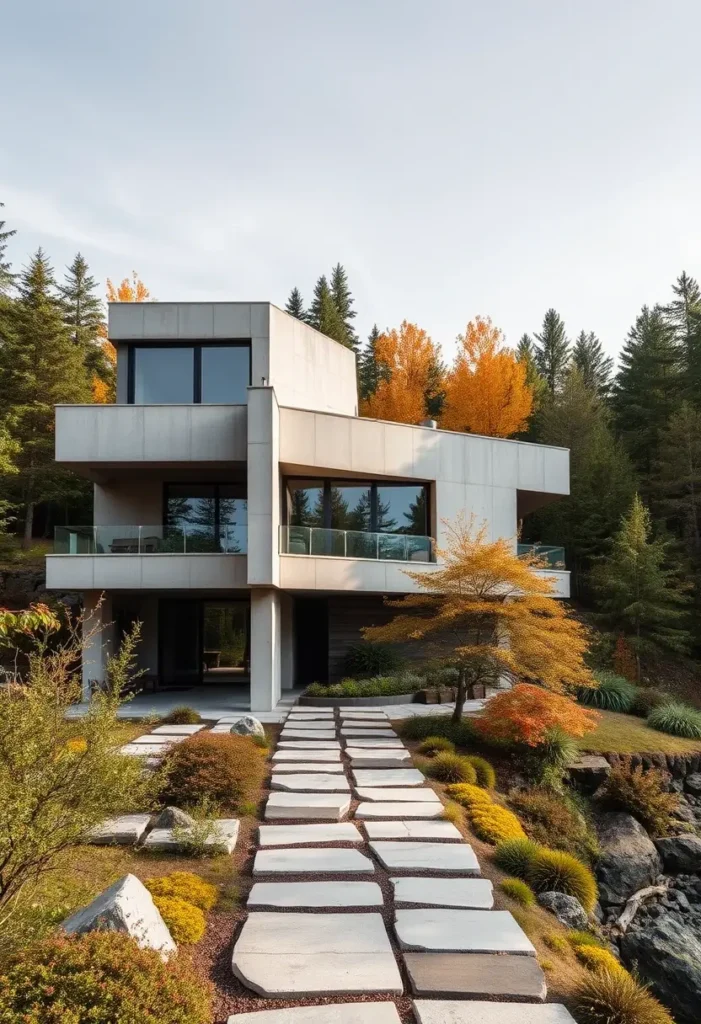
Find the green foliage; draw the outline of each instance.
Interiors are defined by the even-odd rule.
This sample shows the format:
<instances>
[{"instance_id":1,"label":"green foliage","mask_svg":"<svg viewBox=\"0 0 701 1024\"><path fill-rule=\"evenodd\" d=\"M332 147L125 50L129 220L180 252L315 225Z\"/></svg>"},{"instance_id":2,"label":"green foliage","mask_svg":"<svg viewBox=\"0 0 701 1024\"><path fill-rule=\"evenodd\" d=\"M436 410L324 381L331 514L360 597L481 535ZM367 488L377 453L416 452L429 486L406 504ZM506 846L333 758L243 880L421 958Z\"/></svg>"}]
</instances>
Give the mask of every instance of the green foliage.
<instances>
[{"instance_id":1,"label":"green foliage","mask_svg":"<svg viewBox=\"0 0 701 1024\"><path fill-rule=\"evenodd\" d=\"M176 944L196 944L202 937L206 928L205 916L200 908L177 896L170 896L154 895L154 902L171 934Z\"/></svg>"},{"instance_id":2,"label":"green foliage","mask_svg":"<svg viewBox=\"0 0 701 1024\"><path fill-rule=\"evenodd\" d=\"M285 306L285 311L290 315L301 321L306 323L308 316L305 309L303 299L301 293L298 288L294 287L291 291Z\"/></svg>"},{"instance_id":3,"label":"green foliage","mask_svg":"<svg viewBox=\"0 0 701 1024\"><path fill-rule=\"evenodd\" d=\"M533 906L536 901L535 895L529 885L521 879L517 878L507 878L500 882L499 887L504 894L522 906L526 908Z\"/></svg>"},{"instance_id":4,"label":"green foliage","mask_svg":"<svg viewBox=\"0 0 701 1024\"><path fill-rule=\"evenodd\" d=\"M265 761L249 737L205 732L197 734L171 748L164 759L164 767L168 775L168 781L162 798L168 803L183 807L196 806L204 797L226 809L235 810L239 802L257 797L265 775Z\"/></svg>"},{"instance_id":5,"label":"green foliage","mask_svg":"<svg viewBox=\"0 0 701 1024\"><path fill-rule=\"evenodd\" d=\"M469 719L465 718L456 723L447 715L432 715L428 716L417 716L404 720L397 729L403 738L411 740L421 740L428 737L441 736L448 738L458 747L466 748L473 744L476 738L476 734L473 724Z\"/></svg>"},{"instance_id":6,"label":"green foliage","mask_svg":"<svg viewBox=\"0 0 701 1024\"><path fill-rule=\"evenodd\" d=\"M181 705L176 707L161 719L162 724L199 724L202 720L200 714L194 709L186 705Z\"/></svg>"},{"instance_id":7,"label":"green foliage","mask_svg":"<svg viewBox=\"0 0 701 1024\"><path fill-rule=\"evenodd\" d=\"M630 712L637 694L637 688L626 679L611 672L599 671L594 673L598 683L598 688L579 688L577 698L580 703L605 710L623 713Z\"/></svg>"},{"instance_id":8,"label":"green foliage","mask_svg":"<svg viewBox=\"0 0 701 1024\"><path fill-rule=\"evenodd\" d=\"M611 357L606 356L600 341L594 333L581 331L576 340L572 352L572 363L578 370L586 387L600 398L607 398L610 394L612 382L612 374L614 362Z\"/></svg>"},{"instance_id":9,"label":"green foliage","mask_svg":"<svg viewBox=\"0 0 701 1024\"><path fill-rule=\"evenodd\" d=\"M139 759L122 756L115 741L120 694L132 679L139 625L123 638L119 653L108 661L108 684L93 694L77 735L73 724L65 720L69 707L81 699L80 682L74 671L83 645L79 623L62 644L51 649L45 639L37 640L28 653L25 684L13 683L0 692L0 887L0 934L4 933L7 919L31 901L34 883L55 866L59 853L85 843L92 829L108 818L132 811L142 812L151 805L161 780L158 774L144 773Z\"/></svg>"},{"instance_id":10,"label":"green foliage","mask_svg":"<svg viewBox=\"0 0 701 1024\"><path fill-rule=\"evenodd\" d=\"M551 950L565 956L570 953L570 947L565 937L559 933L556 932L543 935L543 943Z\"/></svg>"},{"instance_id":11,"label":"green foliage","mask_svg":"<svg viewBox=\"0 0 701 1024\"><path fill-rule=\"evenodd\" d=\"M359 354L358 361L358 390L360 399L365 401L374 395L381 380L388 376L387 368L382 364L378 363L376 355L376 347L381 334L378 327L375 323L371 330L364 348Z\"/></svg>"},{"instance_id":12,"label":"green foliage","mask_svg":"<svg viewBox=\"0 0 701 1024\"><path fill-rule=\"evenodd\" d=\"M549 391L553 394L558 391L565 379L570 360L570 344L565 332L565 326L559 314L551 307L545 314L540 334L535 334L536 341L534 355L538 371L547 383Z\"/></svg>"},{"instance_id":13,"label":"green foliage","mask_svg":"<svg viewBox=\"0 0 701 1024\"><path fill-rule=\"evenodd\" d=\"M583 982L574 996L574 1010L578 1024L674 1024L673 1018L655 998L638 982L624 970L595 972Z\"/></svg>"},{"instance_id":14,"label":"green foliage","mask_svg":"<svg viewBox=\"0 0 701 1024\"><path fill-rule=\"evenodd\" d=\"M440 752L455 752L455 745L450 740L445 737L437 736L429 736L418 746L418 752L423 755L430 757Z\"/></svg>"},{"instance_id":15,"label":"green foliage","mask_svg":"<svg viewBox=\"0 0 701 1024\"><path fill-rule=\"evenodd\" d=\"M79 252L66 270L64 283L59 289L60 299L65 325L69 330L74 343L82 352L85 366L89 374L96 376L110 385L114 384L114 368L104 354L102 343L102 335L106 326L103 304L96 292L97 284L94 278L90 275L87 262Z\"/></svg>"},{"instance_id":16,"label":"green foliage","mask_svg":"<svg viewBox=\"0 0 701 1024\"><path fill-rule=\"evenodd\" d=\"M655 504L659 514L663 515L669 527L683 544L697 578L701 568L701 415L698 394L689 397L696 403L684 402L671 416L660 436L658 456L653 469L653 481ZM697 374L701 369L701 315L698 320L694 354Z\"/></svg>"},{"instance_id":17,"label":"green foliage","mask_svg":"<svg viewBox=\"0 0 701 1024\"><path fill-rule=\"evenodd\" d=\"M434 780L445 783L461 783L476 784L476 771L465 757L449 751L438 752L425 768L425 774Z\"/></svg>"},{"instance_id":18,"label":"green foliage","mask_svg":"<svg viewBox=\"0 0 701 1024\"><path fill-rule=\"evenodd\" d=\"M607 810L627 812L637 819L648 831L655 835L664 835L668 833L673 812L678 809L680 801L677 794L666 791L668 780L668 774L658 769L644 770L642 766L632 767L629 761L612 768L604 784L597 794L597 802Z\"/></svg>"},{"instance_id":19,"label":"green foliage","mask_svg":"<svg viewBox=\"0 0 701 1024\"><path fill-rule=\"evenodd\" d=\"M353 320L356 316L356 312L353 308L354 302L348 283L347 274L342 264L338 263L332 268L330 280L330 288L334 304L343 326L343 344L357 352L358 338L352 324Z\"/></svg>"},{"instance_id":20,"label":"green foliage","mask_svg":"<svg viewBox=\"0 0 701 1024\"><path fill-rule=\"evenodd\" d=\"M443 820L446 820L456 825L457 825L463 820L463 812L459 805L453 803L444 806L442 816Z\"/></svg>"},{"instance_id":21,"label":"green foliage","mask_svg":"<svg viewBox=\"0 0 701 1024\"><path fill-rule=\"evenodd\" d=\"M333 294L326 276L322 275L316 282L312 302L309 309L307 322L317 330L343 344L347 344L347 337L346 326L336 305Z\"/></svg>"},{"instance_id":22,"label":"green foliage","mask_svg":"<svg viewBox=\"0 0 701 1024\"><path fill-rule=\"evenodd\" d=\"M592 911L598 897L598 891L596 881L590 870L582 863L569 853L540 847L534 856L529 867L527 879L536 892L557 891L577 898L588 913Z\"/></svg>"},{"instance_id":23,"label":"green foliage","mask_svg":"<svg viewBox=\"0 0 701 1024\"><path fill-rule=\"evenodd\" d=\"M577 856L590 860L596 852L597 846L595 833L583 815L567 796L546 790L533 789L517 792L510 795L509 802L520 818L527 835L536 842L569 852Z\"/></svg>"},{"instance_id":24,"label":"green foliage","mask_svg":"<svg viewBox=\"0 0 701 1024\"><path fill-rule=\"evenodd\" d=\"M573 948L585 946L594 947L605 948L606 944L600 938L590 931L573 930L568 931L566 936L567 940Z\"/></svg>"},{"instance_id":25,"label":"green foliage","mask_svg":"<svg viewBox=\"0 0 701 1024\"><path fill-rule=\"evenodd\" d=\"M269 741L265 735L254 734L250 736L250 738L254 745L260 749L260 750L267 751L269 750Z\"/></svg>"},{"instance_id":26,"label":"green foliage","mask_svg":"<svg viewBox=\"0 0 701 1024\"><path fill-rule=\"evenodd\" d=\"M207 882L199 876L189 872L177 871L165 876L151 878L145 881L145 886L154 897L176 897L194 906L207 911L212 909L218 900L218 890L215 886Z\"/></svg>"},{"instance_id":27,"label":"green foliage","mask_svg":"<svg viewBox=\"0 0 701 1024\"><path fill-rule=\"evenodd\" d=\"M672 701L673 697L664 691L661 691L652 687L641 687L636 689L636 694L632 705L630 709L630 713L640 717L647 718L653 709L660 707Z\"/></svg>"},{"instance_id":28,"label":"green foliage","mask_svg":"<svg viewBox=\"0 0 701 1024\"><path fill-rule=\"evenodd\" d=\"M482 787L489 790L493 789L496 784L496 774L490 762L478 755L467 755L466 759L472 766L475 772L477 784Z\"/></svg>"},{"instance_id":29,"label":"green foliage","mask_svg":"<svg viewBox=\"0 0 701 1024\"><path fill-rule=\"evenodd\" d=\"M539 786L559 792L564 789L564 778L570 764L578 757L579 749L575 741L561 729L551 729L547 733L544 741L535 748L529 748L519 752L519 765L530 781Z\"/></svg>"},{"instance_id":30,"label":"green foliage","mask_svg":"<svg viewBox=\"0 0 701 1024\"><path fill-rule=\"evenodd\" d=\"M7 246L7 240L16 234L16 230L5 230L5 221L0 219L0 297L6 296L10 291L14 282L15 276L12 272L10 263L5 258ZM0 209L4 208L4 203L0 203Z\"/></svg>"},{"instance_id":31,"label":"green foliage","mask_svg":"<svg viewBox=\"0 0 701 1024\"><path fill-rule=\"evenodd\" d=\"M351 645L347 650L344 659L344 668L349 676L366 679L371 677L391 675L399 670L403 664L403 659L394 645L367 641L363 641Z\"/></svg>"},{"instance_id":32,"label":"green foliage","mask_svg":"<svg viewBox=\"0 0 701 1024\"><path fill-rule=\"evenodd\" d=\"M93 932L78 936L54 936L15 954L0 973L0 1024L100 1024L115 1024L118 1020L130 1024L212 1024L211 987L196 975L187 960L177 955L165 963L156 950L141 949L125 934L114 932Z\"/></svg>"},{"instance_id":33,"label":"green foliage","mask_svg":"<svg viewBox=\"0 0 701 1024\"><path fill-rule=\"evenodd\" d=\"M694 739L701 739L701 712L685 704L670 699L670 700L652 709L648 714L647 723L651 728L673 735Z\"/></svg>"},{"instance_id":34,"label":"green foliage","mask_svg":"<svg viewBox=\"0 0 701 1024\"><path fill-rule=\"evenodd\" d=\"M324 685L317 683L310 685L305 691L305 695L312 697L343 698L389 696L393 696L413 693L425 686L425 680L408 672L399 675L379 676L369 679L360 680L349 678L336 684Z\"/></svg>"},{"instance_id":35,"label":"green foliage","mask_svg":"<svg viewBox=\"0 0 701 1024\"><path fill-rule=\"evenodd\" d=\"M508 875L520 878L524 880L528 877L528 872L533 859L542 847L527 837L523 836L518 838L511 838L498 843L494 852L494 860L497 866Z\"/></svg>"}]
</instances>

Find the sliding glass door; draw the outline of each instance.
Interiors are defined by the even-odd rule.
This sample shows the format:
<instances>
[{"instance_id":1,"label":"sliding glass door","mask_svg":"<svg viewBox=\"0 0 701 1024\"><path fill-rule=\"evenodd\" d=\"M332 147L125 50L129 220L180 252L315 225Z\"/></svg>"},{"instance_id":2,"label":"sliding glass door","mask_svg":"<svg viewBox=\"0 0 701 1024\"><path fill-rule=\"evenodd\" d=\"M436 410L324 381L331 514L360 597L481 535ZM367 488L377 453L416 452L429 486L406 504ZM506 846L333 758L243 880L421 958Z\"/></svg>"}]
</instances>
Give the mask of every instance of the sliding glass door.
<instances>
[{"instance_id":1,"label":"sliding glass door","mask_svg":"<svg viewBox=\"0 0 701 1024\"><path fill-rule=\"evenodd\" d=\"M188 687L201 685L248 683L250 670L250 605L247 599L223 601L180 599L163 599L159 605L159 669L160 684L164 687Z\"/></svg>"}]
</instances>

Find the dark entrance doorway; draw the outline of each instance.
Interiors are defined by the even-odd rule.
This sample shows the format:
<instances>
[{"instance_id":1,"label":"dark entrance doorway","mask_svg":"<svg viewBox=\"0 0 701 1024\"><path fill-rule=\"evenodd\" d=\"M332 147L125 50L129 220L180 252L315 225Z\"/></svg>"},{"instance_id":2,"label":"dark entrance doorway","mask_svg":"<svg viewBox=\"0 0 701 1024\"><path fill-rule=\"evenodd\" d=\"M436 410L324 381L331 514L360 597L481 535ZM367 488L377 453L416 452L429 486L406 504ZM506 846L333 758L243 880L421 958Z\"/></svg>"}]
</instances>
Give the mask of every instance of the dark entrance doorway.
<instances>
[{"instance_id":1,"label":"dark entrance doorway","mask_svg":"<svg viewBox=\"0 0 701 1024\"><path fill-rule=\"evenodd\" d=\"M204 684L208 685L248 683L250 679L250 604L248 600L221 600L167 599L159 602L159 681L161 686L183 688Z\"/></svg>"},{"instance_id":2,"label":"dark entrance doorway","mask_svg":"<svg viewBox=\"0 0 701 1024\"><path fill-rule=\"evenodd\" d=\"M297 598L295 602L294 614L296 686L305 686L315 682L327 683L328 675L328 601L322 598Z\"/></svg>"}]
</instances>

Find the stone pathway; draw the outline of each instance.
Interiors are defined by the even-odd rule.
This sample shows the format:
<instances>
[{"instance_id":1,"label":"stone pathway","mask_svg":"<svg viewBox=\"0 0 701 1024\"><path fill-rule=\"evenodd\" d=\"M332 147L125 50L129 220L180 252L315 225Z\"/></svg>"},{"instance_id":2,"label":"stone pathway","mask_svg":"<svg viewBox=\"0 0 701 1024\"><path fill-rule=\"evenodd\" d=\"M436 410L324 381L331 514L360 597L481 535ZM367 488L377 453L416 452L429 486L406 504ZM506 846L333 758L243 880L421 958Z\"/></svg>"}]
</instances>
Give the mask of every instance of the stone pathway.
<instances>
[{"instance_id":1,"label":"stone pathway","mask_svg":"<svg viewBox=\"0 0 701 1024\"><path fill-rule=\"evenodd\" d=\"M269 999L300 1000L338 996L352 1000L320 1006L300 1005L233 1015L228 1024L400 1024L393 996L417 996L411 1005L417 1024L575 1024L566 1009L558 1004L544 1004L547 986L530 941L509 912L493 910L492 884L480 876L478 859L455 825L443 819L443 804L416 769L384 710L294 708L290 711L272 760L273 774L264 819L278 823L261 825L246 919L233 944L232 971L245 987ZM352 996L370 997L370 1001L353 1001Z\"/></svg>"}]
</instances>

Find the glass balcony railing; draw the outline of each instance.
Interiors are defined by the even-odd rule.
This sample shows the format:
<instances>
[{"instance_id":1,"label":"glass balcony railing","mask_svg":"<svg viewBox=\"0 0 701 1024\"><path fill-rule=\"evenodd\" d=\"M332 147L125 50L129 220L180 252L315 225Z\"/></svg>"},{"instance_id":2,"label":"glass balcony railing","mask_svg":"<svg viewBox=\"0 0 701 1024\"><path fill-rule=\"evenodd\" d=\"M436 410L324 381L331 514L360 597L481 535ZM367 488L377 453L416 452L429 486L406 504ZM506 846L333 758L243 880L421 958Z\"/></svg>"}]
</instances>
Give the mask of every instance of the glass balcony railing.
<instances>
[{"instance_id":1,"label":"glass balcony railing","mask_svg":"<svg viewBox=\"0 0 701 1024\"><path fill-rule=\"evenodd\" d=\"M120 525L100 526L56 526L54 538L54 554L132 554L136 555L214 553L243 554L247 552L247 527L243 524L213 526L192 526L187 529L157 525L127 526Z\"/></svg>"},{"instance_id":2,"label":"glass balcony railing","mask_svg":"<svg viewBox=\"0 0 701 1024\"><path fill-rule=\"evenodd\" d=\"M280 551L284 554L294 554L376 560L395 560L409 562L435 562L433 540L429 537L406 534L376 533L309 527L281 526L280 531Z\"/></svg>"},{"instance_id":3,"label":"glass balcony railing","mask_svg":"<svg viewBox=\"0 0 701 1024\"><path fill-rule=\"evenodd\" d=\"M533 555L546 562L549 568L560 570L566 570L565 557L565 551L564 547L558 546L551 546L539 544L524 544L518 543L517 550L519 556L528 555Z\"/></svg>"}]
</instances>

